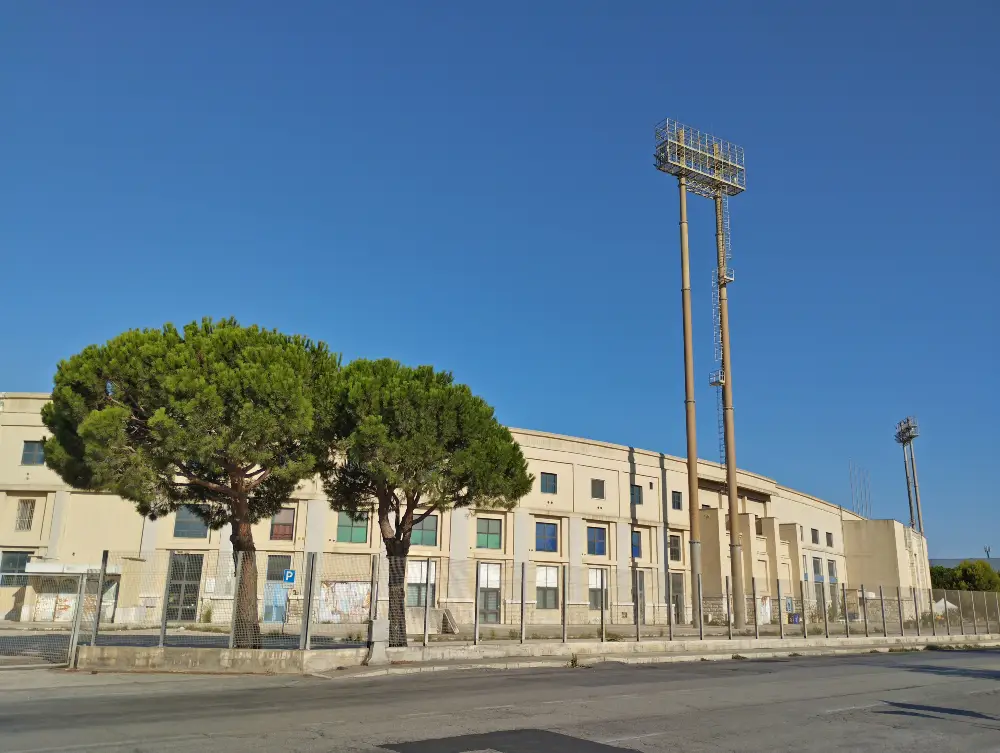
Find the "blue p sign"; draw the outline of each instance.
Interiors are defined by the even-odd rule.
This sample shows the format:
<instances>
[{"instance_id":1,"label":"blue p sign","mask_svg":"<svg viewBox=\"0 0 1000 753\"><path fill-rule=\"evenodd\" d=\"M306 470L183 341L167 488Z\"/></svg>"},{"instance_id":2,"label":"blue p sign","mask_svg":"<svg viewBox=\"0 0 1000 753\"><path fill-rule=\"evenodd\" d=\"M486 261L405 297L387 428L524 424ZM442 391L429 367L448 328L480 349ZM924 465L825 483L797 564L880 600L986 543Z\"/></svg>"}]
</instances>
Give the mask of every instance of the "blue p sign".
<instances>
[{"instance_id":1,"label":"blue p sign","mask_svg":"<svg viewBox=\"0 0 1000 753\"><path fill-rule=\"evenodd\" d=\"M283 572L283 583L288 584L294 584L295 580L295 570L289 569L285 569Z\"/></svg>"}]
</instances>

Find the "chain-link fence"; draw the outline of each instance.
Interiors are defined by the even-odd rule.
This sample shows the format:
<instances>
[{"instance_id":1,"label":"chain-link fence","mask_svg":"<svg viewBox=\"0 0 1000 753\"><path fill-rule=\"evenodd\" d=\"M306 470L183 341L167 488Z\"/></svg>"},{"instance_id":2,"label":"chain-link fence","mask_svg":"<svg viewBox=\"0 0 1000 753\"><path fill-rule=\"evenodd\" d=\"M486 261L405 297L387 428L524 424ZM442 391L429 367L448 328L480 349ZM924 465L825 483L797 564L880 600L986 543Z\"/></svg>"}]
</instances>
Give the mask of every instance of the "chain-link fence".
<instances>
[{"instance_id":1,"label":"chain-link fence","mask_svg":"<svg viewBox=\"0 0 1000 753\"><path fill-rule=\"evenodd\" d=\"M692 583L686 573L611 564L571 565L558 561L456 560L445 557L389 558L370 554L277 552L232 553L220 552L160 551L153 553L110 553L100 570L63 574L30 573L0 574L0 665L67 664L76 645L159 647L334 649L367 645L373 619L388 620L390 646L439 642L622 641L693 639L900 636L953 636L1000 633L1000 594L822 582L748 580L742 625L728 577L713 585Z\"/></svg>"}]
</instances>

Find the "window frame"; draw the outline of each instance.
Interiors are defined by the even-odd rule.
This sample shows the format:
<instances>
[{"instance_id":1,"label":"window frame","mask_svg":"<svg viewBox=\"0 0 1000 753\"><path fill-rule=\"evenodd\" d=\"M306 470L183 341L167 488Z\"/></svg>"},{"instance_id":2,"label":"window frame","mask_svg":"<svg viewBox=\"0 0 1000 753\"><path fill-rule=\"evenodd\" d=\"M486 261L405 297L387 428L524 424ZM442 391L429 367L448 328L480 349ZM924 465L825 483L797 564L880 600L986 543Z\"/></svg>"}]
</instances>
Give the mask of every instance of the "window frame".
<instances>
[{"instance_id":1,"label":"window frame","mask_svg":"<svg viewBox=\"0 0 1000 753\"><path fill-rule=\"evenodd\" d=\"M428 595L427 572L426 568L429 564L430 578L430 584L429 595L430 605L434 606L437 602L436 579L438 567L436 560L414 559L407 562L405 607L424 607L427 603ZM417 580L410 580L414 570L420 570L422 573L416 573Z\"/></svg>"},{"instance_id":2,"label":"window frame","mask_svg":"<svg viewBox=\"0 0 1000 753\"><path fill-rule=\"evenodd\" d=\"M826 532L826 546L829 548L834 548L834 536L832 532Z\"/></svg>"},{"instance_id":3,"label":"window frame","mask_svg":"<svg viewBox=\"0 0 1000 753\"><path fill-rule=\"evenodd\" d=\"M540 472L540 492L543 494L558 494L558 473ZM547 488L548 484L551 488Z\"/></svg>"},{"instance_id":4,"label":"window frame","mask_svg":"<svg viewBox=\"0 0 1000 753\"><path fill-rule=\"evenodd\" d=\"M559 523L550 521L536 521L536 534L535 549L537 552L558 553L559 547ZM552 548L548 548L548 542L551 542ZM551 537L549 534L551 528Z\"/></svg>"},{"instance_id":5,"label":"window frame","mask_svg":"<svg viewBox=\"0 0 1000 753\"><path fill-rule=\"evenodd\" d=\"M294 541L295 536L296 508L293 506L283 506L279 512L272 515L271 520L269 536L269 540L274 541ZM281 523L277 522L277 518L282 514L287 512L291 513L291 523ZM281 535L276 535L276 530L279 526L281 529L288 528L287 536L284 535L284 530L280 531Z\"/></svg>"},{"instance_id":6,"label":"window frame","mask_svg":"<svg viewBox=\"0 0 1000 753\"><path fill-rule=\"evenodd\" d=\"M559 594L559 566L555 565L536 565L536 609L553 610L558 609L560 605ZM545 577L546 585L539 585L540 576L544 573L548 574L551 570L555 572L555 586L547 585L549 579Z\"/></svg>"},{"instance_id":7,"label":"window frame","mask_svg":"<svg viewBox=\"0 0 1000 753\"><path fill-rule=\"evenodd\" d=\"M26 572L26 567L34 552L25 550L18 550L0 550L0 587L8 587L19 588L28 586L28 576ZM11 568L11 558L17 558L19 554L23 556L14 564ZM7 568L3 568L6 562Z\"/></svg>"},{"instance_id":8,"label":"window frame","mask_svg":"<svg viewBox=\"0 0 1000 753\"><path fill-rule=\"evenodd\" d=\"M368 544L368 539L370 516L368 512L363 512L359 518L355 519L349 512L343 511L338 511L338 517L336 539L336 543L357 544ZM363 534L363 539L359 541L354 539L357 531ZM348 531L347 537L342 537L342 531Z\"/></svg>"},{"instance_id":9,"label":"window frame","mask_svg":"<svg viewBox=\"0 0 1000 753\"><path fill-rule=\"evenodd\" d=\"M22 453L20 466L36 467L45 465L44 448L44 440L23 440ZM33 450L29 454L29 446Z\"/></svg>"},{"instance_id":10,"label":"window frame","mask_svg":"<svg viewBox=\"0 0 1000 753\"><path fill-rule=\"evenodd\" d=\"M634 529L631 532L631 551L633 559L642 559L642 531Z\"/></svg>"},{"instance_id":11,"label":"window frame","mask_svg":"<svg viewBox=\"0 0 1000 753\"><path fill-rule=\"evenodd\" d=\"M683 510L683 496L682 492L678 490L674 490L671 494L671 508L674 510Z\"/></svg>"},{"instance_id":12,"label":"window frame","mask_svg":"<svg viewBox=\"0 0 1000 753\"><path fill-rule=\"evenodd\" d=\"M837 564L836 560L827 560L827 574L830 583L838 583Z\"/></svg>"},{"instance_id":13,"label":"window frame","mask_svg":"<svg viewBox=\"0 0 1000 753\"><path fill-rule=\"evenodd\" d=\"M683 547L682 536L679 534L668 534L668 557L670 562L683 562ZM675 551L677 554L676 558L674 555ZM676 540L676 547L673 545Z\"/></svg>"},{"instance_id":14,"label":"window frame","mask_svg":"<svg viewBox=\"0 0 1000 753\"><path fill-rule=\"evenodd\" d=\"M811 532L811 541L813 545L819 545L820 542L819 537L819 530L812 527Z\"/></svg>"},{"instance_id":15,"label":"window frame","mask_svg":"<svg viewBox=\"0 0 1000 753\"><path fill-rule=\"evenodd\" d=\"M635 505L643 505L643 489L641 484L630 484L630 504Z\"/></svg>"},{"instance_id":16,"label":"window frame","mask_svg":"<svg viewBox=\"0 0 1000 753\"><path fill-rule=\"evenodd\" d=\"M809 582L808 558L807 555L803 553L802 556L802 565L803 581Z\"/></svg>"},{"instance_id":17,"label":"window frame","mask_svg":"<svg viewBox=\"0 0 1000 753\"><path fill-rule=\"evenodd\" d=\"M602 500L606 500L606 483L604 479L595 478L591 478L591 499ZM600 492L599 495L595 493L599 488Z\"/></svg>"},{"instance_id":18,"label":"window frame","mask_svg":"<svg viewBox=\"0 0 1000 753\"><path fill-rule=\"evenodd\" d=\"M609 601L609 579L606 568L589 568L588 575L588 605L590 611L598 611L602 609L607 610ZM590 575L596 573L604 573L603 578L597 577L598 585L592 587Z\"/></svg>"},{"instance_id":19,"label":"window frame","mask_svg":"<svg viewBox=\"0 0 1000 753\"><path fill-rule=\"evenodd\" d=\"M195 511L201 505L191 504L180 505L175 511L174 524L172 532L173 538L188 539L209 539L209 529L208 525ZM196 524L203 527L203 532L194 534ZM181 518L182 510L186 518ZM182 532L179 534L179 525Z\"/></svg>"},{"instance_id":20,"label":"window frame","mask_svg":"<svg viewBox=\"0 0 1000 753\"><path fill-rule=\"evenodd\" d=\"M822 561L822 557L812 557L813 571L813 583L822 583L824 579Z\"/></svg>"},{"instance_id":21,"label":"window frame","mask_svg":"<svg viewBox=\"0 0 1000 753\"><path fill-rule=\"evenodd\" d=\"M266 563L265 582L270 583L284 582L284 570L292 570L292 558L291 554L282 554L268 554ZM283 564L287 566L277 568L272 572L272 563ZM271 577L277 573L279 577Z\"/></svg>"},{"instance_id":22,"label":"window frame","mask_svg":"<svg viewBox=\"0 0 1000 753\"><path fill-rule=\"evenodd\" d=\"M484 517L477 517L476 548L481 549L495 551L500 551L503 547L503 520L500 518ZM496 524L497 529L495 532L488 530L492 524ZM491 537L495 537L496 542L496 546L490 546ZM483 523L487 524L487 531L481 531L480 527Z\"/></svg>"},{"instance_id":23,"label":"window frame","mask_svg":"<svg viewBox=\"0 0 1000 753\"><path fill-rule=\"evenodd\" d=\"M15 519L14 532L30 532L32 529L37 500L33 498L19 498ZM27 509L27 515L23 514Z\"/></svg>"},{"instance_id":24,"label":"window frame","mask_svg":"<svg viewBox=\"0 0 1000 753\"><path fill-rule=\"evenodd\" d=\"M416 524L411 528L411 546L437 547L439 540L439 516L436 514L430 514ZM429 533L433 533L433 542L428 544L424 540ZM428 521L433 521L433 528L427 528ZM415 535L420 533L420 541L415 541Z\"/></svg>"},{"instance_id":25,"label":"window frame","mask_svg":"<svg viewBox=\"0 0 1000 753\"><path fill-rule=\"evenodd\" d=\"M607 548L608 530L607 526L599 525L593 526L587 525L587 556L607 557ZM594 535L592 539L592 531ZM601 549L601 551L596 550Z\"/></svg>"}]
</instances>

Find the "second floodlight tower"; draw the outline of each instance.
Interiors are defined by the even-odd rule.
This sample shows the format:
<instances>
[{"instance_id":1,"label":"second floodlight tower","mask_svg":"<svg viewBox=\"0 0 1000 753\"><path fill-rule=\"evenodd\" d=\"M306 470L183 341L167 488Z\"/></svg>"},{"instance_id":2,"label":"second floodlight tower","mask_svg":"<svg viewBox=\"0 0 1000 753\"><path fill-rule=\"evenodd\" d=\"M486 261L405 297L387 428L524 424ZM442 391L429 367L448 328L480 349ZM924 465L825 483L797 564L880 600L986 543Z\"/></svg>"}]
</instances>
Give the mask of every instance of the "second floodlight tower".
<instances>
[{"instance_id":1,"label":"second floodlight tower","mask_svg":"<svg viewBox=\"0 0 1000 753\"><path fill-rule=\"evenodd\" d=\"M715 283L718 292L717 329L722 368L713 375L712 382L721 388L723 415L724 449L729 516L731 575L733 590L733 616L736 628L741 629L746 626L746 605L742 550L738 529L739 514L729 328L727 286L735 278L729 265L728 216L726 199L746 190L743 148L667 118L655 127L655 168L678 177L680 200L680 236L681 252L688 488L692 570L692 577L696 584L701 576L700 531L695 420L693 346L691 319L689 257L686 197L688 192L714 200L716 212L717 267ZM693 589L692 599L698 596Z\"/></svg>"}]
</instances>

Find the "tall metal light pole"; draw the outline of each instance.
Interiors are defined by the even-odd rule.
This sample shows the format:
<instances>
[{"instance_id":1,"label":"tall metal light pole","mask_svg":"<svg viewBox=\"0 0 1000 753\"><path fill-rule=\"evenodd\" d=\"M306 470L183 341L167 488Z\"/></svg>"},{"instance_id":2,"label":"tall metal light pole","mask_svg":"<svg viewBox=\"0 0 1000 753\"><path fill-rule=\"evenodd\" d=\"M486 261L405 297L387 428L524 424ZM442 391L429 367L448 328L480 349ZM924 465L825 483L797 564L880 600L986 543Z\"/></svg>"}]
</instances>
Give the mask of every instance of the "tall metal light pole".
<instances>
[{"instance_id":1,"label":"tall metal light pole","mask_svg":"<svg viewBox=\"0 0 1000 753\"><path fill-rule=\"evenodd\" d=\"M681 195L682 302L684 318L685 390L687 438L687 458L693 582L697 582L701 571L696 441L694 431L693 349L690 320L690 286L687 241L686 191L715 200L718 261L719 322L722 369L711 381L722 387L725 451L729 508L731 572L733 586L734 620L738 629L744 629L746 622L746 605L741 543L738 531L738 493L736 471L728 311L726 287L734 278L728 266L728 219L726 197L739 194L745 189L744 157L742 148L679 123L671 118L659 123L655 130L655 165L659 170L678 177Z\"/></svg>"},{"instance_id":2,"label":"tall metal light pole","mask_svg":"<svg viewBox=\"0 0 1000 753\"><path fill-rule=\"evenodd\" d=\"M913 500L911 500L911 528L913 524L913 509L912 504L915 500L916 512L916 526L919 533L925 535L922 517L922 511L916 467L915 455L913 443L915 438L919 435L919 428L916 418L911 416L896 424L895 441L903 446L904 454L904 468L907 472L907 488L909 497L911 474L913 487Z\"/></svg>"}]
</instances>

